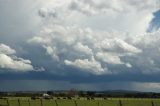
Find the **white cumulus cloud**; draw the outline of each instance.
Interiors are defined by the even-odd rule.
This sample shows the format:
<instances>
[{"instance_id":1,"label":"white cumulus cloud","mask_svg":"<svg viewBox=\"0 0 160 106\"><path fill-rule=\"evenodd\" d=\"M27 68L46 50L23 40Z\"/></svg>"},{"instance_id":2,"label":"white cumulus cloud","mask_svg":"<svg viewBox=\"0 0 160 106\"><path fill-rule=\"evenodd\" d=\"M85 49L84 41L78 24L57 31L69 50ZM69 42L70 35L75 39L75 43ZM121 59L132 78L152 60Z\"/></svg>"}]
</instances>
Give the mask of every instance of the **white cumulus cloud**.
<instances>
[{"instance_id":1,"label":"white cumulus cloud","mask_svg":"<svg viewBox=\"0 0 160 106\"><path fill-rule=\"evenodd\" d=\"M91 50L88 46L81 44L80 42L78 43L73 47L76 51L81 52L85 54L92 55L92 48Z\"/></svg>"},{"instance_id":2,"label":"white cumulus cloud","mask_svg":"<svg viewBox=\"0 0 160 106\"><path fill-rule=\"evenodd\" d=\"M66 65L74 66L75 67L89 71L91 73L93 73L99 75L100 73L100 75L106 72L106 70L105 72L103 68L102 68L100 63L93 58L90 60L86 59L82 60L80 59L76 59L74 62L67 60L64 61Z\"/></svg>"},{"instance_id":3,"label":"white cumulus cloud","mask_svg":"<svg viewBox=\"0 0 160 106\"><path fill-rule=\"evenodd\" d=\"M3 71L3 69L12 70L20 72L22 72L34 70L33 65L32 67L31 62L30 60L22 59L24 58L19 58L14 55L16 52L15 50L4 44L0 44L0 67Z\"/></svg>"},{"instance_id":4,"label":"white cumulus cloud","mask_svg":"<svg viewBox=\"0 0 160 106\"><path fill-rule=\"evenodd\" d=\"M4 44L0 44L0 53L4 54L2 53L7 54L15 54L17 52L15 50Z\"/></svg>"},{"instance_id":5,"label":"white cumulus cloud","mask_svg":"<svg viewBox=\"0 0 160 106\"><path fill-rule=\"evenodd\" d=\"M153 13L160 9L159 3L160 4L159 0L153 0L149 1L141 0L122 0L124 1L116 0L109 0L111 1L101 0L97 1L93 0L69 0L65 1L57 1L43 5L45 6L39 10L39 16L43 17L43 21L44 25L41 31L35 36L27 41L31 44L38 44L46 50L47 55L51 56L53 60L58 62L57 64L72 66L78 68L83 71L87 71L97 75L106 73L115 72L120 72L116 69L122 69L127 68L124 70L132 69L133 71L135 66L138 71L146 74L152 72L160 72L159 64L160 62L158 59L159 55L159 34L159 30L148 34L147 30L153 17L154 17ZM109 67L114 65L115 69Z\"/></svg>"}]
</instances>

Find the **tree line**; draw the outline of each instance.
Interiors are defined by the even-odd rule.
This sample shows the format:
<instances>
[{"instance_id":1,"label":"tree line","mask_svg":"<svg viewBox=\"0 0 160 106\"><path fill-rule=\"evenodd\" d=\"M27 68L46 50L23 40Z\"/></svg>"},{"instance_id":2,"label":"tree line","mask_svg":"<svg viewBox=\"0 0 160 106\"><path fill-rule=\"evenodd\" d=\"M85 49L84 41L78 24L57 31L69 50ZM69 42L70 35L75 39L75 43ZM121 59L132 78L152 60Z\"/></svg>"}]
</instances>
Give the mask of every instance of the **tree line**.
<instances>
[{"instance_id":1,"label":"tree line","mask_svg":"<svg viewBox=\"0 0 160 106\"><path fill-rule=\"evenodd\" d=\"M103 97L115 98L113 97L118 98L116 97L121 98L119 97L126 98L160 98L160 93L146 92L119 92L103 91L100 92L96 91L81 91L75 90L71 89L73 90L63 91L51 91L35 92L0 92L0 97L8 97L6 96L15 97L40 97L45 93L53 97L102 97L105 98Z\"/></svg>"}]
</instances>

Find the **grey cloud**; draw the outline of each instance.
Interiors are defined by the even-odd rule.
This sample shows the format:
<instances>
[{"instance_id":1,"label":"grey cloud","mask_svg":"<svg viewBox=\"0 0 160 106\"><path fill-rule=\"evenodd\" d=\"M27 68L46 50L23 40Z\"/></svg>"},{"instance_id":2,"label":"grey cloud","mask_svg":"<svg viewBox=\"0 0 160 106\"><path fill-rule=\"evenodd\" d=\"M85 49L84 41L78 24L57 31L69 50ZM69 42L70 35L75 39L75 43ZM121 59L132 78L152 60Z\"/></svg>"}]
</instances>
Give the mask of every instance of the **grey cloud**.
<instances>
[{"instance_id":1,"label":"grey cloud","mask_svg":"<svg viewBox=\"0 0 160 106\"><path fill-rule=\"evenodd\" d=\"M57 14L55 10L54 9L48 10L45 8L41 8L38 13L40 13L38 14L42 17L52 17L55 18L53 17L57 18Z\"/></svg>"}]
</instances>

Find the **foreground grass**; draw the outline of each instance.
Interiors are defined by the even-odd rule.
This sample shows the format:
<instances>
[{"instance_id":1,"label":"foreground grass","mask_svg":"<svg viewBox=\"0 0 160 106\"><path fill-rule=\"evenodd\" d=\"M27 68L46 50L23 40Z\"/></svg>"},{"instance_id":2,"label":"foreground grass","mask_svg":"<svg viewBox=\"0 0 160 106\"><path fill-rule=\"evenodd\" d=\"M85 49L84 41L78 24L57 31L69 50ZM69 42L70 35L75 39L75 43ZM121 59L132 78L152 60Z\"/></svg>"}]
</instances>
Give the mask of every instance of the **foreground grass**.
<instances>
[{"instance_id":1,"label":"foreground grass","mask_svg":"<svg viewBox=\"0 0 160 106\"><path fill-rule=\"evenodd\" d=\"M30 98L24 97L25 98L21 97L20 98L16 97L17 98L9 98L5 100L6 99L0 99L0 106L9 106L7 105L12 106L160 106L160 99L140 99L136 98L138 99L126 98L110 98L106 100L104 100L101 98L99 98L95 100L87 100L84 98L79 99L81 100L64 100L60 99L60 100L53 99L47 100L43 99L31 100ZM19 98L19 102L18 100Z\"/></svg>"}]
</instances>

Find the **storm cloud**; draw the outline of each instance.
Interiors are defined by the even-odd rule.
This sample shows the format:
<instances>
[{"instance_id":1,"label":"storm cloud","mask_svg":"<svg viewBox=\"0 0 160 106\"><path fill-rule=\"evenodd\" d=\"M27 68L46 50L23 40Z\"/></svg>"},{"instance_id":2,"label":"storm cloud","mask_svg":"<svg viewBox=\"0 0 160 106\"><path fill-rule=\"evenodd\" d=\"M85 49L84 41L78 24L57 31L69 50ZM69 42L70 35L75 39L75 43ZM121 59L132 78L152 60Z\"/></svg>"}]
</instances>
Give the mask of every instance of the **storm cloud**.
<instances>
[{"instance_id":1,"label":"storm cloud","mask_svg":"<svg viewBox=\"0 0 160 106\"><path fill-rule=\"evenodd\" d=\"M112 89L116 88L115 84L120 83L124 83L124 88L128 85L128 89L142 89L148 86L147 90L152 89L157 90L156 87L159 88L159 83L160 79L156 76L160 74L160 37L160 33L158 16L160 8L160 0L122 0L124 1L116 0L109 0L111 1L101 0L97 1L93 0L68 0L64 1L60 0L29 0L25 1L17 0L14 1L10 0L2 0L0 3L0 11L1 15L0 22L0 78L3 80L10 80L14 79L19 80L54 80L67 81L68 88L82 86L81 88L84 89L84 86L89 85L88 89L93 88L97 82L100 86L106 83L116 82L112 84L107 84ZM44 81L44 85L48 83L52 83L52 81ZM48 85L48 89L54 87ZM99 90L103 88L96 88Z\"/></svg>"}]
</instances>

